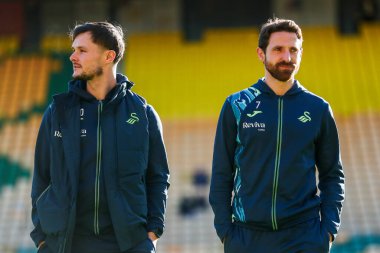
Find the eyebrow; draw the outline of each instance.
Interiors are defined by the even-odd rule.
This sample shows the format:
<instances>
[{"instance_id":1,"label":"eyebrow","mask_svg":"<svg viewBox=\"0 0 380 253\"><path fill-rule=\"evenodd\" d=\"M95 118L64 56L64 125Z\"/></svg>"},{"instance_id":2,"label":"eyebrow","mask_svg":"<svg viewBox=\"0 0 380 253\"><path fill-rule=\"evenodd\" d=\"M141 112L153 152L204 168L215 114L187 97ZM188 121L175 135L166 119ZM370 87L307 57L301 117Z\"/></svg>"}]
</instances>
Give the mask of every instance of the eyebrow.
<instances>
[{"instance_id":1,"label":"eyebrow","mask_svg":"<svg viewBox=\"0 0 380 253\"><path fill-rule=\"evenodd\" d=\"M87 49L87 47L83 46L79 46L75 47L73 46L70 48L75 49Z\"/></svg>"},{"instance_id":2,"label":"eyebrow","mask_svg":"<svg viewBox=\"0 0 380 253\"><path fill-rule=\"evenodd\" d=\"M279 49L286 48L286 46L278 45L271 47L274 49ZM295 46L288 47L291 49L301 50L303 48L301 47L299 48Z\"/></svg>"}]
</instances>

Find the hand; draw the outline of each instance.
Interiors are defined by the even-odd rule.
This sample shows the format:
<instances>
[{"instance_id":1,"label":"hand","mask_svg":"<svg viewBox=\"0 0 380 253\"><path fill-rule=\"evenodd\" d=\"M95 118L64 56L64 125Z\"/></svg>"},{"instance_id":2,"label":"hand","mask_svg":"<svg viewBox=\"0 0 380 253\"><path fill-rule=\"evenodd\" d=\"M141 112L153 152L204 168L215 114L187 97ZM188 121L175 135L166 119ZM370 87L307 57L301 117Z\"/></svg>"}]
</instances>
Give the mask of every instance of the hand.
<instances>
[{"instance_id":1,"label":"hand","mask_svg":"<svg viewBox=\"0 0 380 253\"><path fill-rule=\"evenodd\" d=\"M156 248L156 245L159 238L155 235L156 234L152 232L148 232L148 237L152 242L155 248Z\"/></svg>"},{"instance_id":2,"label":"hand","mask_svg":"<svg viewBox=\"0 0 380 253\"><path fill-rule=\"evenodd\" d=\"M332 237L331 233L328 233L329 237L329 242L332 243L333 239L333 235Z\"/></svg>"},{"instance_id":3,"label":"hand","mask_svg":"<svg viewBox=\"0 0 380 253\"><path fill-rule=\"evenodd\" d=\"M43 248L43 246L45 243L45 241L40 241L42 242L39 242L38 247L38 251L42 246Z\"/></svg>"},{"instance_id":4,"label":"hand","mask_svg":"<svg viewBox=\"0 0 380 253\"><path fill-rule=\"evenodd\" d=\"M333 237L331 233L329 232L328 231L329 239L329 249L331 249L333 240Z\"/></svg>"}]
</instances>

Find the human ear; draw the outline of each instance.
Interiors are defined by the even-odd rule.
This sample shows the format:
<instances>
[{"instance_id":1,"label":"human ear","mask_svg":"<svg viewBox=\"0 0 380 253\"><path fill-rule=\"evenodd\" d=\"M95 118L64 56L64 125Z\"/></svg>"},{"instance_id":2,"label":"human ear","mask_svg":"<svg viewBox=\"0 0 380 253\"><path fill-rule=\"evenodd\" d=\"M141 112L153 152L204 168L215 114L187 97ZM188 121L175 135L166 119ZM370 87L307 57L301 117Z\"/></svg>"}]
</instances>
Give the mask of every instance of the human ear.
<instances>
[{"instance_id":1,"label":"human ear","mask_svg":"<svg viewBox=\"0 0 380 253\"><path fill-rule=\"evenodd\" d=\"M106 61L107 63L111 63L115 61L114 60L116 57L116 52L113 50L107 50L106 53Z\"/></svg>"},{"instance_id":2,"label":"human ear","mask_svg":"<svg viewBox=\"0 0 380 253\"><path fill-rule=\"evenodd\" d=\"M260 47L256 47L258 48L256 49L258 57L260 60L261 61L264 63L265 59L265 53Z\"/></svg>"}]
</instances>

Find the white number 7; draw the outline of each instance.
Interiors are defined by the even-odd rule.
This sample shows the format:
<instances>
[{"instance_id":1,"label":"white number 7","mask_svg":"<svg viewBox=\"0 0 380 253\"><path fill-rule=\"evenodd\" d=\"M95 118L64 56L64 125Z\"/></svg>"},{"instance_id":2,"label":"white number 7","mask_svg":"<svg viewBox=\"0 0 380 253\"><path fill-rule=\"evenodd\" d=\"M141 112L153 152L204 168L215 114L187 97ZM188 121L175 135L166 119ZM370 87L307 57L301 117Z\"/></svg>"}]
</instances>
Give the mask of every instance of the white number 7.
<instances>
[{"instance_id":1,"label":"white number 7","mask_svg":"<svg viewBox=\"0 0 380 253\"><path fill-rule=\"evenodd\" d=\"M256 101L257 104L256 109L258 108L261 102L262 101Z\"/></svg>"}]
</instances>

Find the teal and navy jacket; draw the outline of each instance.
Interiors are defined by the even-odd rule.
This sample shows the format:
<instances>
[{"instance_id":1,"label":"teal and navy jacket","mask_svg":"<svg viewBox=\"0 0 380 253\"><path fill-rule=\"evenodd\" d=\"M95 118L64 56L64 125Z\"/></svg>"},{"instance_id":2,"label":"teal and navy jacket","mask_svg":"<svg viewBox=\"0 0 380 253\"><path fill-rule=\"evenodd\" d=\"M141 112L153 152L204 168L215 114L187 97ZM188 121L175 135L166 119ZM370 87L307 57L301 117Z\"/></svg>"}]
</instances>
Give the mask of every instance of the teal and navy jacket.
<instances>
[{"instance_id":1,"label":"teal and navy jacket","mask_svg":"<svg viewBox=\"0 0 380 253\"><path fill-rule=\"evenodd\" d=\"M340 224L340 218L344 196L344 177L341 160L337 128L329 104L324 100L308 91L296 81L290 90L282 96L277 96L261 78L257 83L246 89L229 96L224 103L218 122L215 140L209 201L215 214L214 224L219 237L223 240L234 222L249 227L271 231L281 230L315 217L320 217L323 228L335 237ZM316 171L319 179L317 184Z\"/></svg>"},{"instance_id":2,"label":"teal and navy jacket","mask_svg":"<svg viewBox=\"0 0 380 253\"><path fill-rule=\"evenodd\" d=\"M99 196L105 196L110 219L112 221L114 233L121 251L125 251L147 238L147 231L153 231L161 235L164 228L166 203L169 184L169 172L167 158L163 139L161 122L155 110L141 97L130 90L133 85L125 76L118 74L116 87L112 91L112 96L105 102L99 101L97 125L96 158L96 199L99 203ZM78 201L83 201L82 206L87 202L78 198L79 180L81 176L81 164L83 156L86 151L81 150L81 138L85 133L81 127L81 106L80 97L73 87L79 86L78 81L72 81L69 85L69 92L60 94L53 97L53 101L46 110L41 124L36 143L34 172L31 195L32 199L32 219L34 226L31 236L36 245L44 239L51 250L58 253L69 253L73 235L76 226ZM95 204L94 228L96 232L102 222L98 220L99 214Z\"/></svg>"}]
</instances>

